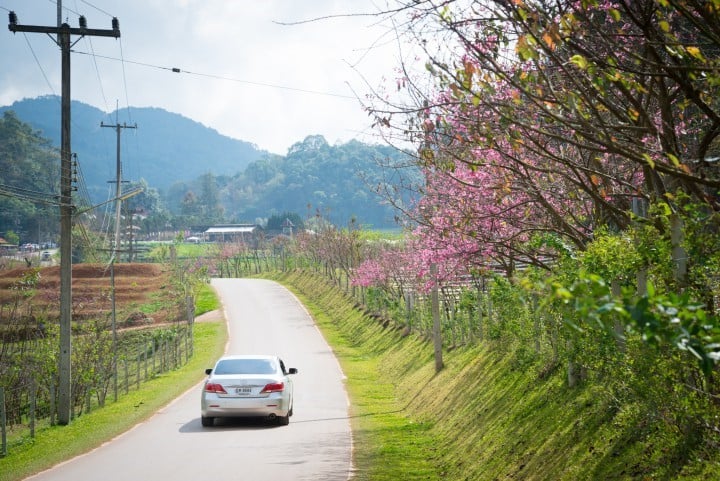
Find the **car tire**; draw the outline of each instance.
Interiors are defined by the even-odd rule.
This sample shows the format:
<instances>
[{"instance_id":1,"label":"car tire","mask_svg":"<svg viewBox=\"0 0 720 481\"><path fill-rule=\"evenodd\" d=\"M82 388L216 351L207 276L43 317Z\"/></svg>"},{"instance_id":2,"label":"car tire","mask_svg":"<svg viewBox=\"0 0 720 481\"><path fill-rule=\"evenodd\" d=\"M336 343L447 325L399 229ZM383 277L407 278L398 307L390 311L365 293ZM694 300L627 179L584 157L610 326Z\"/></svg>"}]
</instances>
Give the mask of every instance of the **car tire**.
<instances>
[{"instance_id":1,"label":"car tire","mask_svg":"<svg viewBox=\"0 0 720 481\"><path fill-rule=\"evenodd\" d=\"M201 416L201 423L203 427L212 427L214 424L214 419L213 417L209 417Z\"/></svg>"},{"instance_id":2,"label":"car tire","mask_svg":"<svg viewBox=\"0 0 720 481\"><path fill-rule=\"evenodd\" d=\"M287 416L290 417L294 414L293 407L292 405L289 411Z\"/></svg>"},{"instance_id":3,"label":"car tire","mask_svg":"<svg viewBox=\"0 0 720 481\"><path fill-rule=\"evenodd\" d=\"M278 416L277 419L277 424L281 426L286 426L288 425L290 420L290 417L289 412L287 416Z\"/></svg>"}]
</instances>

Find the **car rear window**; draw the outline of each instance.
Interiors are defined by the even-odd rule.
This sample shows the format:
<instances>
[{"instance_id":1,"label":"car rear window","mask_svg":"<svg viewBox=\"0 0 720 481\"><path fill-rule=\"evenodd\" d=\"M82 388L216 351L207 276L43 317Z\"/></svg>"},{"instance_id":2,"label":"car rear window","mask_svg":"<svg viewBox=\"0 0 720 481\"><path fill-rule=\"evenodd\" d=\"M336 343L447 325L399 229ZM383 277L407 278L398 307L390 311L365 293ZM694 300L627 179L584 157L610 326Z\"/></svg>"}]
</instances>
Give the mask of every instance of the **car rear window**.
<instances>
[{"instance_id":1,"label":"car rear window","mask_svg":"<svg viewBox=\"0 0 720 481\"><path fill-rule=\"evenodd\" d=\"M215 374L274 374L277 370L275 360L267 359L229 359L219 361L214 371Z\"/></svg>"}]
</instances>

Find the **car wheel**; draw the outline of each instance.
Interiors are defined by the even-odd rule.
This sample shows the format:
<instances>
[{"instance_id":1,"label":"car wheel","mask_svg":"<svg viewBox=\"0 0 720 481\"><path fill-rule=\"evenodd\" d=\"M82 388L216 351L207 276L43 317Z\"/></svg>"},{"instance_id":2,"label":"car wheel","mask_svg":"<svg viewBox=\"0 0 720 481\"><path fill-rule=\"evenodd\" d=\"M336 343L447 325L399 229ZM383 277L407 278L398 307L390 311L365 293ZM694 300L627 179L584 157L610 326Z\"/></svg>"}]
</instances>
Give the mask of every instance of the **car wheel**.
<instances>
[{"instance_id":1,"label":"car wheel","mask_svg":"<svg viewBox=\"0 0 720 481\"><path fill-rule=\"evenodd\" d=\"M288 417L292 416L294 414L293 407L292 405L288 413Z\"/></svg>"},{"instance_id":2,"label":"car wheel","mask_svg":"<svg viewBox=\"0 0 720 481\"><path fill-rule=\"evenodd\" d=\"M278 425L282 426L286 426L289 424L290 418L289 414L286 416L279 416L277 417L277 421Z\"/></svg>"},{"instance_id":3,"label":"car wheel","mask_svg":"<svg viewBox=\"0 0 720 481\"><path fill-rule=\"evenodd\" d=\"M203 427L212 427L214 424L214 419L213 417L209 417L201 416L201 423Z\"/></svg>"}]
</instances>

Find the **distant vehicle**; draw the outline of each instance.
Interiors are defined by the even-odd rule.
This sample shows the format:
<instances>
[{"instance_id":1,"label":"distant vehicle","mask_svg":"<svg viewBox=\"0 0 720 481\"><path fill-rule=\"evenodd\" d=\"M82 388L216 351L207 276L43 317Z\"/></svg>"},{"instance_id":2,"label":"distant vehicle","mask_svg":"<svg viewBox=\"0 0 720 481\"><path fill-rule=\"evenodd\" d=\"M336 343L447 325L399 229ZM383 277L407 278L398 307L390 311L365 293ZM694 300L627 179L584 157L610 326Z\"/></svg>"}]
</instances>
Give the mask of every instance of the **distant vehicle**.
<instances>
[{"instance_id":1,"label":"distant vehicle","mask_svg":"<svg viewBox=\"0 0 720 481\"><path fill-rule=\"evenodd\" d=\"M299 373L296 368L286 368L280 357L268 355L229 355L219 359L214 368L205 371L208 376L203 386L201 397L201 422L204 427L213 426L215 418L230 417L265 417L282 425L289 425L289 419L293 414L293 384L290 376Z\"/></svg>"},{"instance_id":2,"label":"distant vehicle","mask_svg":"<svg viewBox=\"0 0 720 481\"><path fill-rule=\"evenodd\" d=\"M46 261L51 260L52 256L52 254L48 251L43 251L41 255L41 260Z\"/></svg>"}]
</instances>

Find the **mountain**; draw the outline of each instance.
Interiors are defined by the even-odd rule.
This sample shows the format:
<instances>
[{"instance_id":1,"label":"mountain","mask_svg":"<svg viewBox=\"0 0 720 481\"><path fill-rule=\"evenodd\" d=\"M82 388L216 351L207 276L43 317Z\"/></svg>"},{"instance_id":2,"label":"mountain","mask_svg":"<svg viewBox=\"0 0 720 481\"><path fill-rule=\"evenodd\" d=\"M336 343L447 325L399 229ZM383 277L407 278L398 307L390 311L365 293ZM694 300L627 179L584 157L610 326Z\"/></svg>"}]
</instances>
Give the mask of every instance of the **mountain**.
<instances>
[{"instance_id":1,"label":"mountain","mask_svg":"<svg viewBox=\"0 0 720 481\"><path fill-rule=\"evenodd\" d=\"M167 209L183 226L228 222L260 222L274 215L293 213L306 217L320 216L337 225L346 225L351 221L376 228L395 228L398 214L395 204L410 205L412 201L407 192L397 191L394 186L412 184L417 185L422 180L417 169L402 169L397 166L409 165L407 154L387 145L372 145L354 141L330 146L322 136L311 135L293 145L285 157L262 151L252 144L221 135L216 131L190 119L158 108L131 108L108 114L81 102L71 102L72 150L77 154L83 178L93 204L101 204L112 195L116 174L117 129L113 128L120 119L121 154L124 180L134 182L145 181L147 195L139 195L127 201L133 208L151 214ZM10 106L0 107L0 120L6 111L13 111L15 119L7 124L22 132L23 126L15 125L18 121L57 149L60 143L60 98L55 95L17 101ZM32 158L25 155L29 170L54 173L58 170L44 167L53 157L53 151L46 152L49 159L44 159L42 150ZM24 218L32 227L33 216L18 213L8 207L7 226L16 218ZM10 178L0 173L0 188L3 178L12 186L23 187L23 174ZM52 191L52 181L36 186L39 191ZM395 193L392 201L377 194L378 191ZM164 226L168 220L158 216L158 222ZM45 145L43 140L36 140L39 146Z\"/></svg>"},{"instance_id":2,"label":"mountain","mask_svg":"<svg viewBox=\"0 0 720 481\"><path fill-rule=\"evenodd\" d=\"M226 218L245 221L251 221L287 212L295 212L304 217L320 216L338 226L347 226L352 219L360 225L383 229L397 227L396 218L399 214L394 204L399 202L405 205L412 203L409 192L396 192L392 186L411 183L417 185L420 180L417 169L400 167L409 164L407 154L387 145L372 145L353 140L343 144L329 145L322 135L314 135L294 144L285 156L268 155L248 165L245 171L230 178L215 178L216 197ZM191 190L199 193L213 191L207 187L208 178L204 184L191 186ZM395 192L392 203L378 192ZM179 205L183 190L175 190L175 205Z\"/></svg>"},{"instance_id":3,"label":"mountain","mask_svg":"<svg viewBox=\"0 0 720 481\"><path fill-rule=\"evenodd\" d=\"M162 191L177 182L193 180L208 172L218 175L233 175L245 169L248 164L266 155L267 151L259 150L254 144L222 135L215 130L183 116L157 108L137 108L123 109L109 114L89 105L74 100L71 104L71 131L72 151L77 154L84 179L93 201L100 202L106 199L108 194L108 182L116 178L117 129L100 126L102 121L105 125L116 125L116 118L120 120L119 124L137 128L121 128L121 158L123 166L123 179L137 181L142 177L150 185ZM5 110L13 110L20 120L30 125L56 146L60 145L60 116L61 100L59 96L45 96L18 101L9 106L0 107L0 117Z\"/></svg>"}]
</instances>

